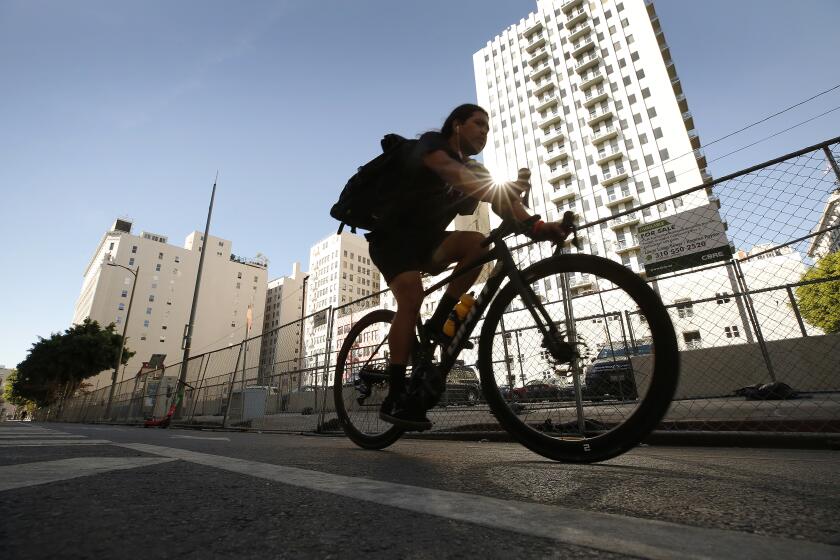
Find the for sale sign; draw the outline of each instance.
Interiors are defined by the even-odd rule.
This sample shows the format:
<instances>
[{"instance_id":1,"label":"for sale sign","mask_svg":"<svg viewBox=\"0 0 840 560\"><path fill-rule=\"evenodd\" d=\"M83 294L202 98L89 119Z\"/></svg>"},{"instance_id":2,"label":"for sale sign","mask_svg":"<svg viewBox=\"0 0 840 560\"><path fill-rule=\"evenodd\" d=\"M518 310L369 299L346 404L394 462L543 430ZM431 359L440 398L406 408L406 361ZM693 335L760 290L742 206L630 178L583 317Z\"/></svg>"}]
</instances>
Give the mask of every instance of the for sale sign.
<instances>
[{"instance_id":1,"label":"for sale sign","mask_svg":"<svg viewBox=\"0 0 840 560\"><path fill-rule=\"evenodd\" d=\"M732 253L725 231L725 228L716 207L711 205L698 207L639 226L638 231L644 267L648 278L692 267L729 259Z\"/></svg>"}]
</instances>

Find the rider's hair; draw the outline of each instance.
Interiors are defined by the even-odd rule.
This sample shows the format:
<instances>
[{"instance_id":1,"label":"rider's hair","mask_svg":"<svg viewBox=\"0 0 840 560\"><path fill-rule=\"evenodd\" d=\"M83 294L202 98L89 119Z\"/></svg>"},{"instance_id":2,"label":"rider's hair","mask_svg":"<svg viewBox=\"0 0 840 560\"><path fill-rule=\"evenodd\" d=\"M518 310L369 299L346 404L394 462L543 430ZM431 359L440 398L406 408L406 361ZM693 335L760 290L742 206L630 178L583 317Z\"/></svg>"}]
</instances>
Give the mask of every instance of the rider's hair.
<instances>
[{"instance_id":1,"label":"rider's hair","mask_svg":"<svg viewBox=\"0 0 840 560\"><path fill-rule=\"evenodd\" d=\"M462 104L454 109L446 119L440 131L443 136L447 138L451 137L454 132L454 127L455 123L464 123L476 112L481 112L489 116L486 110L479 106L474 104Z\"/></svg>"}]
</instances>

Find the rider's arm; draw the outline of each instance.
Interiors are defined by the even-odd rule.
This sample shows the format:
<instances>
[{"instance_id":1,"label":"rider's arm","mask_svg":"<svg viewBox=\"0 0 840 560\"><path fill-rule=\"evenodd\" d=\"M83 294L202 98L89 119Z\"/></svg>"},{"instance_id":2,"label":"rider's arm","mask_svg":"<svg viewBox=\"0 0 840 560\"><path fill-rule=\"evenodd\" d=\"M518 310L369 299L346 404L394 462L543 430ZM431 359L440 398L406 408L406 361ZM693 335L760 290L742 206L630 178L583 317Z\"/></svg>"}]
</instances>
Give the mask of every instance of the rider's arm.
<instances>
[{"instance_id":1,"label":"rider's arm","mask_svg":"<svg viewBox=\"0 0 840 560\"><path fill-rule=\"evenodd\" d=\"M513 189L512 184L495 185L490 177L482 177L473 172L466 166L452 158L444 150L436 150L423 155L423 164L434 172L455 189L469 196L485 202L490 202L495 212L504 218L525 221L531 217L519 198L506 189Z\"/></svg>"}]
</instances>

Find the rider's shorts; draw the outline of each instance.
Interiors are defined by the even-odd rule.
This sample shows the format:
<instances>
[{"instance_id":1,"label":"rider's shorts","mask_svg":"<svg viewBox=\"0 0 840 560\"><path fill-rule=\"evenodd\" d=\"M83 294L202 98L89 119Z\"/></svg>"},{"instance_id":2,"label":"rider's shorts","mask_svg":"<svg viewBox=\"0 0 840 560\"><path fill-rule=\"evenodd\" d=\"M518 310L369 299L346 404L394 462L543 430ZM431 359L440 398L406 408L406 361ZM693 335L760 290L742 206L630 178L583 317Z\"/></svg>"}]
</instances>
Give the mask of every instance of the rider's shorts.
<instances>
[{"instance_id":1,"label":"rider's shorts","mask_svg":"<svg viewBox=\"0 0 840 560\"><path fill-rule=\"evenodd\" d=\"M390 231L367 234L370 258L384 277L388 285L399 274L409 271L434 272L431 260L435 251L453 231L420 232L412 231Z\"/></svg>"}]
</instances>

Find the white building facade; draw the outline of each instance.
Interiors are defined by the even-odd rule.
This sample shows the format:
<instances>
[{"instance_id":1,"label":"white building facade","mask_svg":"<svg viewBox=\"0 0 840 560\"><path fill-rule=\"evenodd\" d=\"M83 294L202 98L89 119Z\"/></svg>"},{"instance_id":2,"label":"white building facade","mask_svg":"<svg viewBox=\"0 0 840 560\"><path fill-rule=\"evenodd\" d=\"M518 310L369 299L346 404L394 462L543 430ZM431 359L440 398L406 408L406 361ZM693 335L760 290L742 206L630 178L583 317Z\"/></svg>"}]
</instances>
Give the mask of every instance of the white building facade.
<instances>
[{"instance_id":1,"label":"white building facade","mask_svg":"<svg viewBox=\"0 0 840 560\"><path fill-rule=\"evenodd\" d=\"M326 237L310 248L309 277L306 288L306 316L313 316L305 321L304 346L307 367L315 368L324 363L330 316L330 308L337 311L335 317L358 313L379 304L380 274L370 258L367 241L364 237L347 232ZM338 327L333 324L333 335ZM356 305L347 305L361 299ZM333 353L338 349L332 348Z\"/></svg>"},{"instance_id":2,"label":"white building facade","mask_svg":"<svg viewBox=\"0 0 840 560\"><path fill-rule=\"evenodd\" d=\"M591 222L698 185L708 178L699 140L655 11L642 0L537 0L537 10L493 39L473 56L478 103L489 111L491 128L483 157L486 166L496 178L513 179L518 168L527 167L532 171L533 209L547 220L558 220L567 209L576 212L580 223ZM636 227L640 223L710 202L708 194L703 190L602 224L599 229L587 232L583 251L615 259L637 271L642 271ZM523 258L533 260L546 257L536 248Z\"/></svg>"},{"instance_id":3,"label":"white building facade","mask_svg":"<svg viewBox=\"0 0 840 560\"><path fill-rule=\"evenodd\" d=\"M302 271L299 262L294 262L291 275L271 280L268 284L263 317L263 336L260 359L260 374L264 381L279 374L300 369L303 354L301 346L303 331L304 299L308 273Z\"/></svg>"},{"instance_id":4,"label":"white building facade","mask_svg":"<svg viewBox=\"0 0 840 560\"><path fill-rule=\"evenodd\" d=\"M112 228L104 235L86 269L80 295L75 306L73 322L80 323L86 318L94 319L104 326L114 322L119 333L125 332L128 348L136 353L120 371L118 380L131 379L154 354L166 354L165 364L173 365L181 361L183 336L190 312L203 237L201 232L195 231L188 236L183 247L169 244L167 236L146 232L131 234L132 222L118 219ZM202 277L191 348L192 356L241 342L246 335L247 314L250 307L254 316L264 308L267 270L264 262L237 257L231 253L232 241L209 236ZM111 373L106 371L91 379L94 388L110 385ZM261 317L251 328L250 337L262 332L262 323ZM131 313L125 325L130 300ZM135 283L133 274L139 269Z\"/></svg>"}]
</instances>

